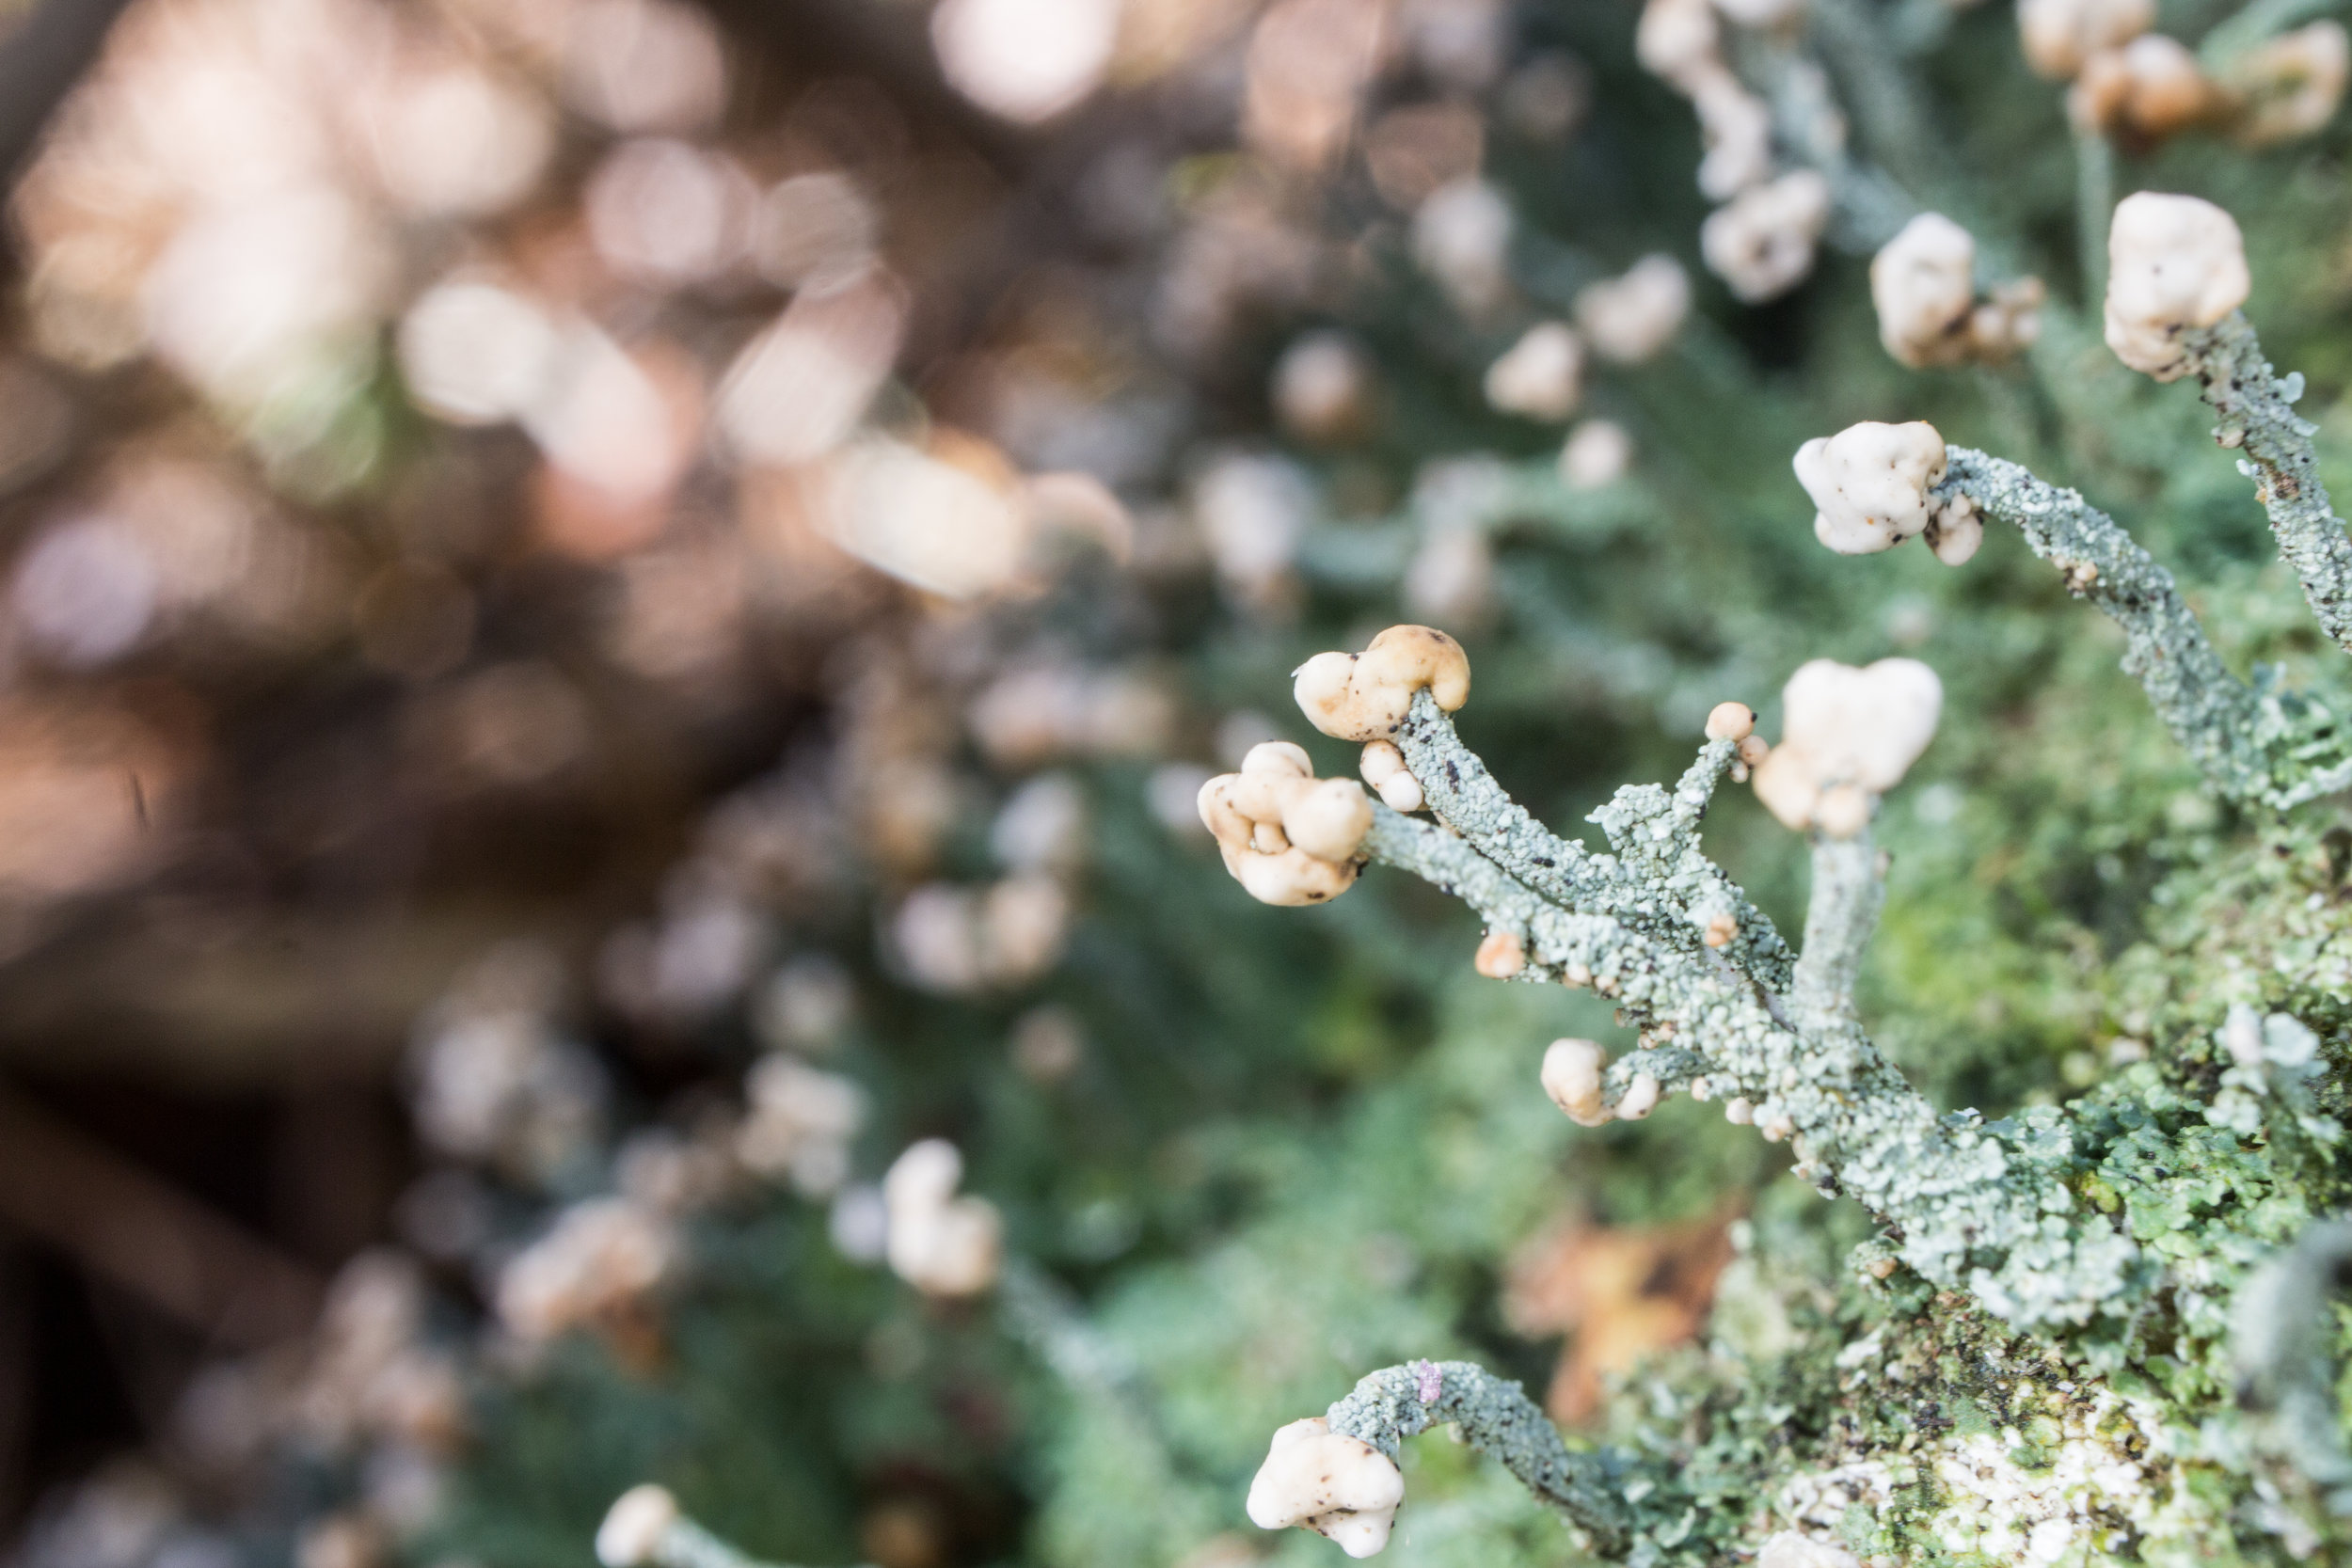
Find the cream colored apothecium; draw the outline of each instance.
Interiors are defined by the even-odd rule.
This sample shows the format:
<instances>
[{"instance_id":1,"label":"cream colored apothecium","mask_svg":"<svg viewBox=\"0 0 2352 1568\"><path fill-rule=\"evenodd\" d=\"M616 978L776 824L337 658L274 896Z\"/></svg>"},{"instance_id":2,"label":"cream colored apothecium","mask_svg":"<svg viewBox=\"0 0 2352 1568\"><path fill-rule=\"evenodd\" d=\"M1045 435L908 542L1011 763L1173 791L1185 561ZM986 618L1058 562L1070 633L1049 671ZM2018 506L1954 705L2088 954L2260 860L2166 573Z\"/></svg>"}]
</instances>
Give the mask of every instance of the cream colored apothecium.
<instances>
[{"instance_id":1,"label":"cream colored apothecium","mask_svg":"<svg viewBox=\"0 0 2352 1568\"><path fill-rule=\"evenodd\" d=\"M1943 689L1933 671L1916 660L1888 657L1860 669L1820 658L1802 666L1784 688L1784 736L1754 771L1757 799L1785 825L1796 831L1815 827L1833 838L1851 837L1867 826L1874 800L1898 784L1933 737L1940 714Z\"/></svg>"},{"instance_id":2,"label":"cream colored apothecium","mask_svg":"<svg viewBox=\"0 0 2352 1568\"><path fill-rule=\"evenodd\" d=\"M1817 508L1814 529L1818 541L1840 554L1875 554L1921 534L1944 562L1958 566L1972 556L1981 540L1981 523L1972 504L1961 497L1939 500L1930 493L1946 470L1945 441L1932 426L1919 420L1898 425L1865 420L1832 436L1813 438L1799 450L1791 467Z\"/></svg>"},{"instance_id":3,"label":"cream colored apothecium","mask_svg":"<svg viewBox=\"0 0 2352 1568\"><path fill-rule=\"evenodd\" d=\"M1354 1559L1375 1555L1386 1546L1404 1491L1403 1478L1395 1463L1360 1439L1331 1433L1327 1418L1317 1417L1291 1422L1275 1433L1267 1456L1253 1480L1246 1505L1250 1519L1263 1528L1306 1528L1330 1538Z\"/></svg>"},{"instance_id":4,"label":"cream colored apothecium","mask_svg":"<svg viewBox=\"0 0 2352 1568\"><path fill-rule=\"evenodd\" d=\"M1325 903L1351 886L1360 867L1359 846L1372 822L1372 809L1361 785L1349 779L1315 779L1308 754L1295 743L1275 741L1258 744L1246 756L1240 772L1215 777L1201 786L1198 801L1201 818L1216 840L1228 870L1256 899L1273 905Z\"/></svg>"},{"instance_id":5,"label":"cream colored apothecium","mask_svg":"<svg viewBox=\"0 0 2352 1568\"><path fill-rule=\"evenodd\" d=\"M2189 367L2182 339L2191 330L2215 325L2244 303L2250 293L2250 278L2239 226L2223 209L2193 197L2144 192L2126 198L2115 210L2109 235L2109 277L2105 305L2105 335L2107 344L2126 365L2165 383L2179 378Z\"/></svg>"}]
</instances>

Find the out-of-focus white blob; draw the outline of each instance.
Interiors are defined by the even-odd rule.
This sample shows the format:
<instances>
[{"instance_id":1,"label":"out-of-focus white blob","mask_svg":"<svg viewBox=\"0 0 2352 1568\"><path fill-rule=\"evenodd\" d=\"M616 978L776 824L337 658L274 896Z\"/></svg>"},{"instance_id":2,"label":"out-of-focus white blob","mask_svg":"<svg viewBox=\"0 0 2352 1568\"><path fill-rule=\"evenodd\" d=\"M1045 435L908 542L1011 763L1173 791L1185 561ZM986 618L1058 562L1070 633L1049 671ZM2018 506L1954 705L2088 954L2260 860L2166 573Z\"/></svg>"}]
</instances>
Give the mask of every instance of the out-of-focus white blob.
<instances>
[{"instance_id":1,"label":"out-of-focus white blob","mask_svg":"<svg viewBox=\"0 0 2352 1568\"><path fill-rule=\"evenodd\" d=\"M1622 425L1608 420L1589 419L1576 425L1564 446L1557 464L1561 479L1571 490L1589 490L1601 488L1620 481L1629 470L1634 455L1634 440Z\"/></svg>"},{"instance_id":2,"label":"out-of-focus white blob","mask_svg":"<svg viewBox=\"0 0 2352 1568\"><path fill-rule=\"evenodd\" d=\"M594 1551L602 1568L635 1568L653 1560L661 1538L681 1515L675 1497L664 1487L645 1483L627 1491L611 1506L595 1537Z\"/></svg>"},{"instance_id":3,"label":"out-of-focus white blob","mask_svg":"<svg viewBox=\"0 0 2352 1568\"><path fill-rule=\"evenodd\" d=\"M658 287L670 287L709 280L734 265L747 250L755 189L739 168L723 157L677 139L648 137L625 142L612 151L588 179L583 196L587 228L597 253L619 277Z\"/></svg>"},{"instance_id":4,"label":"out-of-focus white blob","mask_svg":"<svg viewBox=\"0 0 2352 1568\"><path fill-rule=\"evenodd\" d=\"M1468 626L1484 622L1493 610L1495 567L1492 546L1484 529L1461 524L1445 524L1431 528L1406 565L1400 583L1400 600L1406 610L1421 620Z\"/></svg>"},{"instance_id":5,"label":"out-of-focus white blob","mask_svg":"<svg viewBox=\"0 0 2352 1568\"><path fill-rule=\"evenodd\" d=\"M835 1196L828 1214L828 1235L836 1251L851 1261L869 1265L883 1261L887 1244L888 1207L879 1185L859 1182L843 1188Z\"/></svg>"},{"instance_id":6,"label":"out-of-focus white blob","mask_svg":"<svg viewBox=\"0 0 2352 1568\"><path fill-rule=\"evenodd\" d=\"M1404 0L1397 11L1397 25L1406 51L1430 77L1457 91L1471 94L1491 86L1500 75L1506 51L1507 34L1505 8L1496 0Z\"/></svg>"},{"instance_id":7,"label":"out-of-focus white blob","mask_svg":"<svg viewBox=\"0 0 2352 1568\"><path fill-rule=\"evenodd\" d=\"M477 217L501 212L523 198L538 180L554 148L554 130L545 107L534 95L469 65L454 62L421 71L392 73L365 103L361 116L379 182L393 203L422 217Z\"/></svg>"},{"instance_id":8,"label":"out-of-focus white blob","mask_svg":"<svg viewBox=\"0 0 2352 1568\"><path fill-rule=\"evenodd\" d=\"M2332 119L2344 97L2352 66L2352 40L2339 22L2322 20L2273 38L2233 58L2224 71L2224 85L2238 102L2235 134L2246 144L2263 146L2315 133Z\"/></svg>"},{"instance_id":9,"label":"out-of-focus white blob","mask_svg":"<svg viewBox=\"0 0 2352 1568\"><path fill-rule=\"evenodd\" d=\"M536 303L511 290L487 281L453 280L435 285L417 300L402 319L395 341L398 362L410 398L425 412L449 423L484 426L519 418L541 395L562 339L554 324Z\"/></svg>"},{"instance_id":10,"label":"out-of-focus white blob","mask_svg":"<svg viewBox=\"0 0 2352 1568\"><path fill-rule=\"evenodd\" d=\"M1374 371L1368 356L1351 337L1336 331L1318 331L1305 335L1288 346L1277 363L1272 380L1272 400L1277 417L1286 430L1301 439L1315 442L1338 441L1361 433L1370 414Z\"/></svg>"},{"instance_id":11,"label":"out-of-focus white blob","mask_svg":"<svg viewBox=\"0 0 2352 1568\"><path fill-rule=\"evenodd\" d=\"M839 446L855 428L896 359L904 325L906 309L899 289L882 279L818 296L803 291L778 320L744 347L725 375L719 397L718 422L731 451L744 462L785 467L810 462Z\"/></svg>"},{"instance_id":12,"label":"out-of-focus white blob","mask_svg":"<svg viewBox=\"0 0 2352 1568\"><path fill-rule=\"evenodd\" d=\"M2021 0L2018 11L2021 44L2029 67L2046 78L2061 80L2073 77L2092 55L2118 48L2149 29L2155 21L2155 0Z\"/></svg>"},{"instance_id":13,"label":"out-of-focus white blob","mask_svg":"<svg viewBox=\"0 0 2352 1568\"><path fill-rule=\"evenodd\" d=\"M1815 826L1834 837L1851 837L1868 825L1871 800L1898 784L1933 737L1941 711L1942 684L1930 666L1909 658L1887 658L1860 669L1820 658L1800 667L1784 689L1784 737L1756 766L1753 780L1758 800L1785 825L1796 831Z\"/></svg>"},{"instance_id":14,"label":"out-of-focus white blob","mask_svg":"<svg viewBox=\"0 0 2352 1568\"><path fill-rule=\"evenodd\" d=\"M305 186L203 213L179 230L146 277L144 297L146 325L155 352L179 373L215 398L249 408L288 391L294 379L318 372L322 366L363 357L390 264L384 236L354 202L329 186Z\"/></svg>"},{"instance_id":15,"label":"out-of-focus white blob","mask_svg":"<svg viewBox=\"0 0 2352 1568\"><path fill-rule=\"evenodd\" d=\"M615 342L584 322L574 322L563 333L538 396L522 412L521 422L552 465L616 500L634 501L657 497L675 482L692 456L692 432L685 428L652 375Z\"/></svg>"},{"instance_id":16,"label":"out-of-focus white blob","mask_svg":"<svg viewBox=\"0 0 2352 1568\"><path fill-rule=\"evenodd\" d=\"M1812 169L1800 169L1749 189L1709 215L1701 227L1701 250L1708 266L1745 303L1760 303L1787 293L1811 271L1817 244L1831 214L1830 187L1825 178Z\"/></svg>"},{"instance_id":17,"label":"out-of-focus white blob","mask_svg":"<svg viewBox=\"0 0 2352 1568\"><path fill-rule=\"evenodd\" d=\"M1691 300L1689 277L1680 264L1673 257L1655 253L1639 259L1624 275L1585 286L1576 296L1574 308L1578 324L1593 349L1606 359L1624 364L1641 363L1653 357L1668 344L1688 314Z\"/></svg>"},{"instance_id":18,"label":"out-of-focus white blob","mask_svg":"<svg viewBox=\"0 0 2352 1568\"><path fill-rule=\"evenodd\" d=\"M1702 76L1722 68L1720 54L1721 25L1709 0L1646 0L1636 28L1635 55L1644 69L1687 94L1694 94Z\"/></svg>"},{"instance_id":19,"label":"out-of-focus white blob","mask_svg":"<svg viewBox=\"0 0 2352 1568\"><path fill-rule=\"evenodd\" d=\"M882 1188L887 1213L886 1256L893 1272L926 1294L947 1298L966 1297L986 1291L995 1280L1002 1252L1002 1223L995 1207L983 1197L955 1195L962 1174L962 1159L953 1144L932 1137L907 1148L885 1175Z\"/></svg>"},{"instance_id":20,"label":"out-of-focus white blob","mask_svg":"<svg viewBox=\"0 0 2352 1568\"><path fill-rule=\"evenodd\" d=\"M1509 292L1508 252L1516 220L1507 199L1495 186L1476 178L1454 181L1433 192L1416 211L1412 230L1412 252L1420 268L1438 282L1459 310L1470 316L1484 315L1500 304Z\"/></svg>"},{"instance_id":21,"label":"out-of-focus white blob","mask_svg":"<svg viewBox=\"0 0 2352 1568\"><path fill-rule=\"evenodd\" d=\"M828 1196L838 1189L850 1172L850 1145L865 1124L867 1113L866 1093L852 1080L811 1068L788 1055L771 1053L756 1064L745 1079L749 1112L736 1133L735 1151L745 1165L764 1175L787 1177L797 1191L809 1197Z\"/></svg>"},{"instance_id":22,"label":"out-of-focus white blob","mask_svg":"<svg viewBox=\"0 0 2352 1568\"><path fill-rule=\"evenodd\" d=\"M947 599L967 599L1009 586L1021 573L1028 539L1025 517L1007 493L963 467L887 437L870 436L856 443L837 458L824 491L819 526L843 549L894 578Z\"/></svg>"},{"instance_id":23,"label":"out-of-focus white blob","mask_svg":"<svg viewBox=\"0 0 2352 1568\"><path fill-rule=\"evenodd\" d=\"M942 0L930 17L930 40L944 75L958 91L993 114L1025 125L1044 121L1084 101L1101 83L1118 41L1120 0Z\"/></svg>"},{"instance_id":24,"label":"out-of-focus white blob","mask_svg":"<svg viewBox=\"0 0 2352 1568\"><path fill-rule=\"evenodd\" d=\"M1949 363L1967 357L1971 344L1969 329L1975 298L1973 238L1961 226L1939 214L1925 213L1914 217L1873 258L1869 271L1870 288L1883 344L1899 362L1913 367Z\"/></svg>"},{"instance_id":25,"label":"out-of-focus white blob","mask_svg":"<svg viewBox=\"0 0 2352 1568\"><path fill-rule=\"evenodd\" d=\"M861 279L877 262L882 217L854 180L845 174L826 171L797 175L779 182L762 198L755 223L752 255L761 276L780 287L820 293L832 293Z\"/></svg>"},{"instance_id":26,"label":"out-of-focus white blob","mask_svg":"<svg viewBox=\"0 0 2352 1568\"><path fill-rule=\"evenodd\" d=\"M134 531L109 516L99 515L75 518L47 530L18 562L8 600L20 622L24 640L37 653L64 667L85 669L107 664L134 648L147 633L156 611L161 584L155 562Z\"/></svg>"},{"instance_id":27,"label":"out-of-focus white blob","mask_svg":"<svg viewBox=\"0 0 2352 1568\"><path fill-rule=\"evenodd\" d=\"M725 60L716 24L706 13L681 0L582 0L572 15L564 47L564 86L566 98L577 110L613 131L628 134L691 132L710 125L723 109L726 88Z\"/></svg>"},{"instance_id":28,"label":"out-of-focus white blob","mask_svg":"<svg viewBox=\"0 0 2352 1568\"><path fill-rule=\"evenodd\" d=\"M1772 175L1772 112L1763 100L1747 90L1728 69L1719 67L1703 71L1695 80L1692 100L1707 148L1695 173L1700 191L1711 199L1724 200L1763 182Z\"/></svg>"},{"instance_id":29,"label":"out-of-focus white blob","mask_svg":"<svg viewBox=\"0 0 2352 1568\"><path fill-rule=\"evenodd\" d=\"M1246 601L1262 604L1279 596L1310 517L1314 499L1305 475L1294 465L1274 457L1229 454L1214 461L1193 484L1191 512L1222 581Z\"/></svg>"},{"instance_id":30,"label":"out-of-focus white blob","mask_svg":"<svg viewBox=\"0 0 2352 1568\"><path fill-rule=\"evenodd\" d=\"M1496 409L1542 421L1565 420L1581 400L1583 346L1574 330L1560 323L1547 321L1528 329L1511 348L1490 365L1482 383L1486 400Z\"/></svg>"},{"instance_id":31,"label":"out-of-focus white blob","mask_svg":"<svg viewBox=\"0 0 2352 1568\"><path fill-rule=\"evenodd\" d=\"M600 1198L579 1203L564 1211L547 1233L511 1259L498 1275L495 1305L503 1326L526 1341L546 1341L570 1329L609 1320L629 1309L650 1292L675 1265L681 1249L675 1230L665 1218L626 1198Z\"/></svg>"},{"instance_id":32,"label":"out-of-focus white blob","mask_svg":"<svg viewBox=\"0 0 2352 1568\"><path fill-rule=\"evenodd\" d=\"M2079 131L2102 134L2128 133L2143 141L2158 140L2218 116L2226 106L2224 92L2205 74L2195 54L2174 38L2147 33L2116 49L2098 54L2086 60L2066 99L2069 118Z\"/></svg>"},{"instance_id":33,"label":"out-of-focus white blob","mask_svg":"<svg viewBox=\"0 0 2352 1568\"><path fill-rule=\"evenodd\" d=\"M1020 786L999 811L990 829L990 848L1007 869L1019 872L1069 871L1085 859L1089 820L1085 793L1074 777L1062 771L1040 775Z\"/></svg>"},{"instance_id":34,"label":"out-of-focus white blob","mask_svg":"<svg viewBox=\"0 0 2352 1568\"><path fill-rule=\"evenodd\" d=\"M1251 146L1275 160L1303 169L1320 168L1340 152L1353 135L1364 90L1378 68L1388 44L1388 8L1378 0L1277 0L1259 21L1247 52L1243 134Z\"/></svg>"}]
</instances>

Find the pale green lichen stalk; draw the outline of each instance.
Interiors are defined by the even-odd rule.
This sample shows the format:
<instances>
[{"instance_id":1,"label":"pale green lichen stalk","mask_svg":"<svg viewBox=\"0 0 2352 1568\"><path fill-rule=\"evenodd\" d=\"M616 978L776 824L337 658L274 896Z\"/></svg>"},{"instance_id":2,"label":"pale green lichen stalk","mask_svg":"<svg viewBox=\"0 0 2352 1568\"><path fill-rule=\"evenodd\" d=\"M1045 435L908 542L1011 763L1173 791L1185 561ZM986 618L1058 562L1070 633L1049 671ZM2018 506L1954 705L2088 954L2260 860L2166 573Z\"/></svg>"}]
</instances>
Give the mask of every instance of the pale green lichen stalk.
<instances>
[{"instance_id":1,"label":"pale green lichen stalk","mask_svg":"<svg viewBox=\"0 0 2352 1568\"><path fill-rule=\"evenodd\" d=\"M2295 569L2320 626L2340 645L2352 652L2352 540L2320 480L2312 438L2316 427L2293 413L2304 387L2299 373L2279 378L2265 356L2252 326L2234 310L2218 324L2188 338L2184 346L2189 370L2199 381L2203 398L2220 419L2213 433L2222 447L2242 450L2241 470L2253 480L2284 560Z\"/></svg>"},{"instance_id":2,"label":"pale green lichen stalk","mask_svg":"<svg viewBox=\"0 0 2352 1568\"><path fill-rule=\"evenodd\" d=\"M1632 1517L1625 1499L1629 1478L1608 1457L1572 1451L1518 1383L1501 1379L1472 1362L1422 1362L1391 1367L1365 1376L1326 1414L1330 1432L1365 1442L1394 1461L1402 1440L1438 1425L1453 1424L1468 1445L1502 1464L1534 1495L1557 1511L1595 1551L1614 1558L1628 1548Z\"/></svg>"},{"instance_id":3,"label":"pale green lichen stalk","mask_svg":"<svg viewBox=\"0 0 2352 1568\"><path fill-rule=\"evenodd\" d=\"M1926 492L1932 501L1964 497L1986 517L2015 525L2037 555L2058 566L2070 591L2106 611L2126 633L2123 669L2140 682L2156 712L2217 791L2232 799L2282 809L2352 783L2352 761L2341 724L2314 697L2282 689L2266 672L2251 684L2232 674L2167 570L2120 525L2075 492L2046 483L2017 464L1965 447L1946 446L1944 476Z\"/></svg>"}]
</instances>

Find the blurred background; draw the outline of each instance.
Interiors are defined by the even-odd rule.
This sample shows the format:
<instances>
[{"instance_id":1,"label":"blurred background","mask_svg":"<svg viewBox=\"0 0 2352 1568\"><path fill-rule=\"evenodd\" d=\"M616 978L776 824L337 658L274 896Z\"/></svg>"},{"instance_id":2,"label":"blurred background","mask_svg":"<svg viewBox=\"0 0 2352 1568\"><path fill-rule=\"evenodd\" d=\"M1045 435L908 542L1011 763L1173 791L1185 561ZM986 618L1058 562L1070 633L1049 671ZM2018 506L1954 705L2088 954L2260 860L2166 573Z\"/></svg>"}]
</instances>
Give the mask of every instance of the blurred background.
<instances>
[{"instance_id":1,"label":"blurred background","mask_svg":"<svg viewBox=\"0 0 2352 1568\"><path fill-rule=\"evenodd\" d=\"M757 1550L809 1562L1248 1561L1226 1493L1275 1403L1389 1345L1472 1341L1589 1421L1609 1377L1696 1331L1717 1275L1768 1222L1781 1155L1674 1114L1571 1145L1532 1085L1531 1041L1610 1026L1603 1005L1471 987L1461 911L1401 885L1304 915L1248 905L1193 816L1198 785L1263 738L1311 739L1285 695L1298 658L1409 617L1462 633L1482 682L1470 737L1556 821L1679 766L1709 704L1769 700L1804 656L1939 655L1960 720L1903 832L1961 891L1889 920L1916 1022L1892 1044L1945 1097L2009 1104L2081 1086L2131 1022L2081 977L2147 887L2109 843L2057 830L1994 864L2007 822L2070 821L2127 786L2158 821L2185 780L2102 641L2013 547L1965 583L1917 559L1865 576L1808 553L1786 453L1836 416L1943 417L2017 455L2180 504L2150 531L2233 594L2268 559L2259 513L2164 467L2195 420L2152 413L2122 436L2086 433L2102 383L2053 393L2042 371L1910 376L1877 349L1860 267L1904 205L1849 178L1776 278L1700 264L1708 204L1754 181L1699 161L1747 145L1636 65L1634 6L1599 0L13 0L0 24L0 151L10 179L0 348L0 1535L22 1568L573 1562L617 1489L658 1475ZM1854 148L1927 187L1965 168L2060 314L2088 295L2061 93L2018 70L2013 19L1937 0L1824 6L1880 27L1965 111L1941 142L1862 93ZM2327 420L2346 361L2341 145L2334 131L2253 164L2215 137L2117 139L2181 189L2235 183ZM921 1138L948 1139L1003 1236L999 1293L891 1254L883 1172ZM1778 143L1845 160L1847 88L1756 8ZM1722 806L1724 858L1788 921L1800 852L1740 795ZM1394 1185L1310 1234L1319 1187L1369 1169ZM2275 615L2244 635L2290 663L2317 646ZM1112 1519L1089 1463L1159 1499ZM1406 1127L1427 1130L1426 1167L1391 1158Z\"/></svg>"}]
</instances>

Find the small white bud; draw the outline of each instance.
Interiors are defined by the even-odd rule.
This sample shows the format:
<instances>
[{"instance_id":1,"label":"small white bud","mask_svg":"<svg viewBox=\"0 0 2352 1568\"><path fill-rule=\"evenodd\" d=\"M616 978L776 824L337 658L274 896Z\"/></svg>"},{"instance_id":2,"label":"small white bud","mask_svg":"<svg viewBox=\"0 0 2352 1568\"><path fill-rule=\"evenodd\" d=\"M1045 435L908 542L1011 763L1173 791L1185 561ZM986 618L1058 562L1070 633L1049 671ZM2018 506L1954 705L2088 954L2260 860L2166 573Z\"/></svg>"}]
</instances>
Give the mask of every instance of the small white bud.
<instances>
[{"instance_id":1,"label":"small white bud","mask_svg":"<svg viewBox=\"0 0 2352 1568\"><path fill-rule=\"evenodd\" d=\"M1705 727L1706 737L1710 741L1743 741L1753 734L1756 716L1753 709L1741 703L1726 701L1716 705L1709 712Z\"/></svg>"},{"instance_id":2,"label":"small white bud","mask_svg":"<svg viewBox=\"0 0 2352 1568\"><path fill-rule=\"evenodd\" d=\"M1481 975L1489 978L1507 979L1518 974L1526 966L1526 956L1523 941L1518 934L1505 930L1491 932L1483 939L1474 958L1474 967Z\"/></svg>"},{"instance_id":3,"label":"small white bud","mask_svg":"<svg viewBox=\"0 0 2352 1568\"><path fill-rule=\"evenodd\" d=\"M1619 1101L1614 1113L1619 1119L1636 1121L1645 1118L1658 1103L1661 1096L1661 1087L1656 1078L1648 1072L1636 1073Z\"/></svg>"},{"instance_id":4,"label":"small white bud","mask_svg":"<svg viewBox=\"0 0 2352 1568\"><path fill-rule=\"evenodd\" d=\"M1361 431L1370 413L1373 372L1365 352L1343 334L1327 331L1309 334L1289 345L1276 364L1272 382L1272 399L1278 419L1286 430L1305 440L1319 442L1338 441Z\"/></svg>"},{"instance_id":5,"label":"small white bud","mask_svg":"<svg viewBox=\"0 0 2352 1568\"><path fill-rule=\"evenodd\" d=\"M1607 1064L1607 1053L1599 1044L1588 1039L1564 1038L1553 1041L1547 1051L1539 1077L1547 1094L1571 1120L1587 1127L1604 1125L1613 1118L1603 1102L1601 1074Z\"/></svg>"},{"instance_id":6,"label":"small white bud","mask_svg":"<svg viewBox=\"0 0 2352 1568\"><path fill-rule=\"evenodd\" d=\"M1735 1097L1724 1103L1724 1115L1727 1121L1735 1125L1751 1125L1754 1119L1754 1104L1744 1097Z\"/></svg>"},{"instance_id":7,"label":"small white bud","mask_svg":"<svg viewBox=\"0 0 2352 1568\"><path fill-rule=\"evenodd\" d=\"M1407 768L1401 752L1392 742L1374 741L1365 745L1359 767L1362 777L1392 810L1409 814L1423 809L1425 802L1422 788Z\"/></svg>"}]
</instances>

